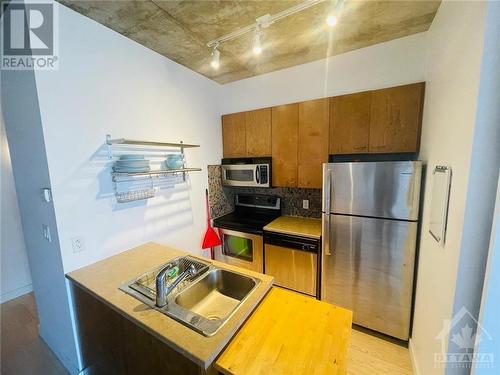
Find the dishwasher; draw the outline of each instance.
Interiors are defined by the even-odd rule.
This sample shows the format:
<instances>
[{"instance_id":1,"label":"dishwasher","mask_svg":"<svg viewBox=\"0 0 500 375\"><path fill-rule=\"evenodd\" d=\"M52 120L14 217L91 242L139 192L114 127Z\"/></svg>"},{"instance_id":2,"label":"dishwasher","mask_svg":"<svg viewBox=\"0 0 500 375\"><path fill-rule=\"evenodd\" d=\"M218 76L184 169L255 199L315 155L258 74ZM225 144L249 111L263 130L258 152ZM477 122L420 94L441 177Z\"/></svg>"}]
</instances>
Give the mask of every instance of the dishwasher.
<instances>
[{"instance_id":1,"label":"dishwasher","mask_svg":"<svg viewBox=\"0 0 500 375\"><path fill-rule=\"evenodd\" d=\"M319 298L319 266L318 262L322 240L266 231L264 235L264 273L274 277L275 281L275 285L296 291Z\"/></svg>"}]
</instances>

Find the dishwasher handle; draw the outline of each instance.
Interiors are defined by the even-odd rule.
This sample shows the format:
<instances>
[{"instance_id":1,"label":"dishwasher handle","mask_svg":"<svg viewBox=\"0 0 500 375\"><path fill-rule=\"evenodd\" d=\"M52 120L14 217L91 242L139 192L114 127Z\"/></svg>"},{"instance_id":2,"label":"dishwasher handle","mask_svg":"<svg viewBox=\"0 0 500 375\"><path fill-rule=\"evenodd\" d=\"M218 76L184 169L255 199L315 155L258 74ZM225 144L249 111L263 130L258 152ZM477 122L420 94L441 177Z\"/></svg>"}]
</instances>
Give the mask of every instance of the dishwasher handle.
<instances>
[{"instance_id":1,"label":"dishwasher handle","mask_svg":"<svg viewBox=\"0 0 500 375\"><path fill-rule=\"evenodd\" d=\"M264 239L265 244L289 248L291 249L309 252L319 254L321 245L320 239L314 239L295 236L278 234L269 232L265 232Z\"/></svg>"}]
</instances>

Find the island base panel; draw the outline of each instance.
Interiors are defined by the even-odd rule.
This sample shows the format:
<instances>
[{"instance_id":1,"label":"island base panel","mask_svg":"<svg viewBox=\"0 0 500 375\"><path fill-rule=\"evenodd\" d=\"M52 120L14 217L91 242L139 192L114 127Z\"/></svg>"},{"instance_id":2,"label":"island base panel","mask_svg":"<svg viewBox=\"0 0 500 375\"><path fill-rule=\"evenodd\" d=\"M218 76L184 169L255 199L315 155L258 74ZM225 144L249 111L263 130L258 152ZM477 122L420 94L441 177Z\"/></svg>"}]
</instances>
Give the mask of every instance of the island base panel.
<instances>
[{"instance_id":1,"label":"island base panel","mask_svg":"<svg viewBox=\"0 0 500 375\"><path fill-rule=\"evenodd\" d=\"M163 374L194 375L217 374L213 368L206 370L190 360L118 313L79 287L73 284L73 293L77 319L81 352L85 375Z\"/></svg>"}]
</instances>

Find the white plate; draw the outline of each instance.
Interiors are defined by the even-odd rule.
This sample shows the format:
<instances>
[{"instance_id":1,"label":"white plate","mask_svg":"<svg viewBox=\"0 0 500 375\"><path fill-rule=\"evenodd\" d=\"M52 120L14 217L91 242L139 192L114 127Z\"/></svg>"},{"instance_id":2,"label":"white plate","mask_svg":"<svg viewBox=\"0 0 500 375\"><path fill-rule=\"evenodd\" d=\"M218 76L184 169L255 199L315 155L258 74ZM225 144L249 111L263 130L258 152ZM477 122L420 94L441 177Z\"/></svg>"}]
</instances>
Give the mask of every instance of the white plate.
<instances>
[{"instance_id":1,"label":"white plate","mask_svg":"<svg viewBox=\"0 0 500 375\"><path fill-rule=\"evenodd\" d=\"M141 168L118 168L114 167L113 169L115 172L126 173L145 172L149 172L150 170L150 168L149 167Z\"/></svg>"},{"instance_id":2,"label":"white plate","mask_svg":"<svg viewBox=\"0 0 500 375\"><path fill-rule=\"evenodd\" d=\"M144 160L144 155L126 154L122 155L121 155L119 160L121 161Z\"/></svg>"},{"instance_id":3,"label":"white plate","mask_svg":"<svg viewBox=\"0 0 500 375\"><path fill-rule=\"evenodd\" d=\"M147 162L122 162L118 161L114 163L114 165L122 167L125 166L139 167L148 166L150 165L150 163L146 161Z\"/></svg>"}]
</instances>

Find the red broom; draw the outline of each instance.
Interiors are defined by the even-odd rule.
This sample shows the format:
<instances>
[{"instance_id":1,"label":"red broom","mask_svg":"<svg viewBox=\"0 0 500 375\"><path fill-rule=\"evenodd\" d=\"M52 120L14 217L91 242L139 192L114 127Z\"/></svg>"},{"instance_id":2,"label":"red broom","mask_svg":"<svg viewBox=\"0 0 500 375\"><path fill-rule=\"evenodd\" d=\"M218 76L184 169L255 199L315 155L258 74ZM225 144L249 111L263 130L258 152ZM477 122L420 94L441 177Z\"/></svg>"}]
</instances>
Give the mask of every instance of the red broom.
<instances>
[{"instance_id":1,"label":"red broom","mask_svg":"<svg viewBox=\"0 0 500 375\"><path fill-rule=\"evenodd\" d=\"M209 207L208 194L208 189L206 189L206 200L207 222L207 228L203 240L202 247L203 249L210 248L210 253L211 259L214 259L214 247L221 245L221 241L219 237L211 225L211 220Z\"/></svg>"}]
</instances>

